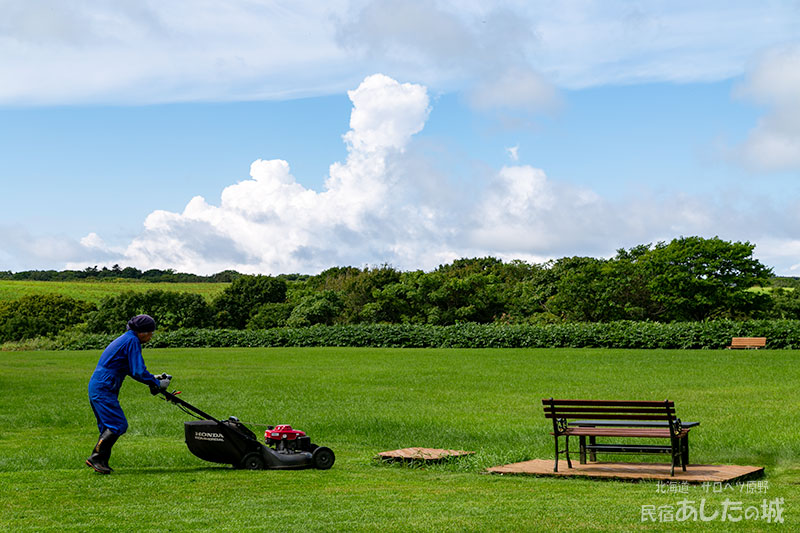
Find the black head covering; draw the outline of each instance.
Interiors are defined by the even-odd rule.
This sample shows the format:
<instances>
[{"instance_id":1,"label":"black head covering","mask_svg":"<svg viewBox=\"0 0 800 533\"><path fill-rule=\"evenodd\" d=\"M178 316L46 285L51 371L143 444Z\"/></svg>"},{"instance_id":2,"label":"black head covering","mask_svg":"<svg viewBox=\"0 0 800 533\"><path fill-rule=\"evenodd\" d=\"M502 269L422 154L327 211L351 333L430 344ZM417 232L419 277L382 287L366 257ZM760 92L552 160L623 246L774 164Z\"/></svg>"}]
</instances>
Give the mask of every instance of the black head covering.
<instances>
[{"instance_id":1,"label":"black head covering","mask_svg":"<svg viewBox=\"0 0 800 533\"><path fill-rule=\"evenodd\" d=\"M156 324L154 319L150 316L146 314L141 314L130 319L127 324L127 328L137 333L152 332L156 329Z\"/></svg>"}]
</instances>

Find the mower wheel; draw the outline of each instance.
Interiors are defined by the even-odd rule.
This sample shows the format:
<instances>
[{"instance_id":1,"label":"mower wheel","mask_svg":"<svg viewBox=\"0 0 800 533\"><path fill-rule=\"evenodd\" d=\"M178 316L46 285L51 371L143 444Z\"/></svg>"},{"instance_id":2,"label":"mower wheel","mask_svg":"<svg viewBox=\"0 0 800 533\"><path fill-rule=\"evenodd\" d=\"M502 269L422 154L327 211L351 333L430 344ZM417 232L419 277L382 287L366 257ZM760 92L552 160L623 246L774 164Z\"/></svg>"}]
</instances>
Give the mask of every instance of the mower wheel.
<instances>
[{"instance_id":1,"label":"mower wheel","mask_svg":"<svg viewBox=\"0 0 800 533\"><path fill-rule=\"evenodd\" d=\"M312 454L312 460L315 468L322 470L330 469L333 465L335 461L335 457L334 453L330 448L324 447L317 447Z\"/></svg>"},{"instance_id":2,"label":"mower wheel","mask_svg":"<svg viewBox=\"0 0 800 533\"><path fill-rule=\"evenodd\" d=\"M241 468L251 470L261 470L265 468L265 463L261 453L255 452L251 452L244 457L241 463Z\"/></svg>"}]
</instances>

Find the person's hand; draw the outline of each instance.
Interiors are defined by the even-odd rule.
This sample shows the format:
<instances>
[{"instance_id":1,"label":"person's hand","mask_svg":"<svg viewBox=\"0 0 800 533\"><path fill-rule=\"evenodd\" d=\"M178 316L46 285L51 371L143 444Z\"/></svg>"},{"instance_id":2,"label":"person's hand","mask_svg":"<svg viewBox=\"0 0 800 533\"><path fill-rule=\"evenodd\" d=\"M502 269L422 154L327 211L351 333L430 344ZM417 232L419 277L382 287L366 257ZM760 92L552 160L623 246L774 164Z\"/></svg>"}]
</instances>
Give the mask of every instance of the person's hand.
<instances>
[{"instance_id":1,"label":"person's hand","mask_svg":"<svg viewBox=\"0 0 800 533\"><path fill-rule=\"evenodd\" d=\"M155 377L159 380L159 391L166 391L168 388L172 378L172 376L165 373L163 373Z\"/></svg>"},{"instance_id":2,"label":"person's hand","mask_svg":"<svg viewBox=\"0 0 800 533\"><path fill-rule=\"evenodd\" d=\"M151 394L154 395L167 390L171 381L172 376L165 373L154 376L159 382L159 385L156 387L155 385L151 386Z\"/></svg>"}]
</instances>

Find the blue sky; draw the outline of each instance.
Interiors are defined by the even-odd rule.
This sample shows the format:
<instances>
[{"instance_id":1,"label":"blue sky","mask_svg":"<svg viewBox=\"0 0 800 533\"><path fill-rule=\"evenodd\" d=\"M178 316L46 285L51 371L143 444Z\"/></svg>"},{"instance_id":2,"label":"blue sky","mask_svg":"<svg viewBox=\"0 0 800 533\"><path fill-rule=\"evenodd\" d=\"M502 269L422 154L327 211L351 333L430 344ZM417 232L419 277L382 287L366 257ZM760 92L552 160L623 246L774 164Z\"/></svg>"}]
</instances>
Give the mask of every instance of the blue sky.
<instances>
[{"instance_id":1,"label":"blue sky","mask_svg":"<svg viewBox=\"0 0 800 533\"><path fill-rule=\"evenodd\" d=\"M487 255L538 262L569 255L610 256L617 249L691 234L756 243L756 256L781 275L800 275L800 2L632 2L628 1L522 2L359 0L326 3L250 1L206 2L28 2L0 1L0 270L123 265L206 273L232 268L248 273L317 272L330 266L392 264L401 269L432 268L456 258Z\"/></svg>"}]
</instances>

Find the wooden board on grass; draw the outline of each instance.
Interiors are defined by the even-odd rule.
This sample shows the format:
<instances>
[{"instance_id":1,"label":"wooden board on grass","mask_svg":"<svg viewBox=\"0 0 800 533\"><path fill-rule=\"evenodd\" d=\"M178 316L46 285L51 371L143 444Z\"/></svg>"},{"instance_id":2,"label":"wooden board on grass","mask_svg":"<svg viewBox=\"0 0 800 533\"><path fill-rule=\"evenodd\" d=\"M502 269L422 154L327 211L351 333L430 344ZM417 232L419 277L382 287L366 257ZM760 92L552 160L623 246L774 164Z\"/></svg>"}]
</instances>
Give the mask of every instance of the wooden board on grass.
<instances>
[{"instance_id":1,"label":"wooden board on grass","mask_svg":"<svg viewBox=\"0 0 800 533\"><path fill-rule=\"evenodd\" d=\"M675 482L700 483L709 482L735 482L762 476L764 472L764 467L734 465L708 465L688 464L686 472L676 467L674 476L670 476L670 465L657 463L625 463L595 462L584 464L573 462L573 468L568 468L566 461L559 461L558 472L553 472L554 460L535 459L528 461L488 468L487 472L499 474L524 474L544 476L567 477L573 476L595 478L612 478L630 480L669 480Z\"/></svg>"},{"instance_id":2,"label":"wooden board on grass","mask_svg":"<svg viewBox=\"0 0 800 533\"><path fill-rule=\"evenodd\" d=\"M379 452L378 457L385 460L418 461L423 462L435 462L444 460L451 457L460 457L476 453L472 451L426 448L422 447L411 447L397 450Z\"/></svg>"}]
</instances>

